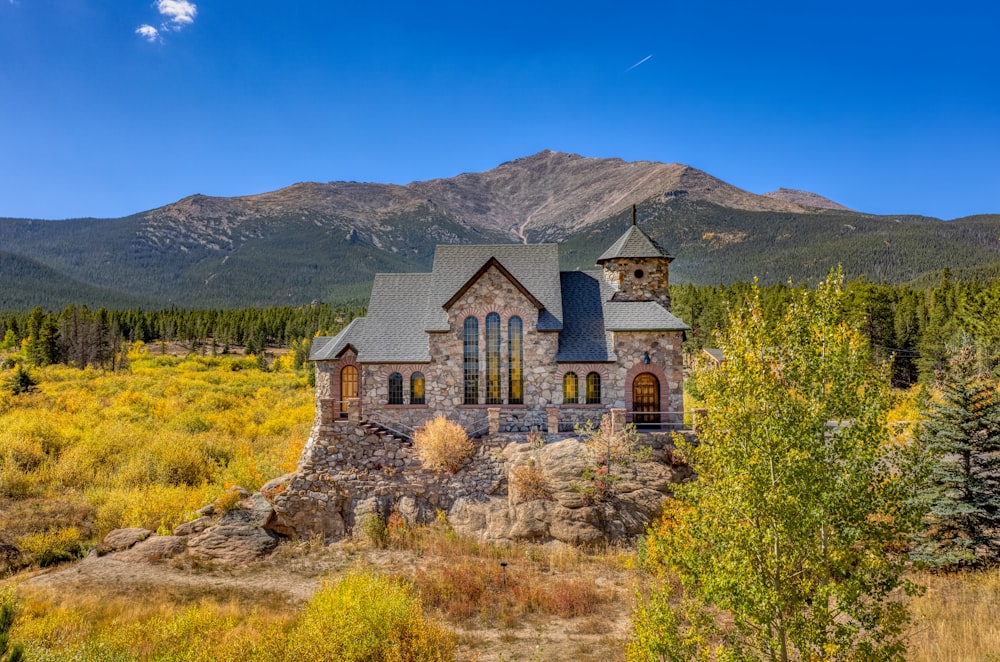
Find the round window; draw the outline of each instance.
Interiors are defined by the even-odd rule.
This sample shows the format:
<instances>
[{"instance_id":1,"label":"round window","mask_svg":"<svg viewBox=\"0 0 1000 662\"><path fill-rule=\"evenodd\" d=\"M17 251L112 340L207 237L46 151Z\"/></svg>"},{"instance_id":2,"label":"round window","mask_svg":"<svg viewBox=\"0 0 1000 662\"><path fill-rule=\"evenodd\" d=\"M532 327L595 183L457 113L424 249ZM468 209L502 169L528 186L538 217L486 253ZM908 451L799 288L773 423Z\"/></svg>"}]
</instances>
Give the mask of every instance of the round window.
<instances>
[{"instance_id":1,"label":"round window","mask_svg":"<svg viewBox=\"0 0 1000 662\"><path fill-rule=\"evenodd\" d=\"M634 278L639 279L643 278L644 274L643 270L639 269L636 269L634 273Z\"/></svg>"}]
</instances>

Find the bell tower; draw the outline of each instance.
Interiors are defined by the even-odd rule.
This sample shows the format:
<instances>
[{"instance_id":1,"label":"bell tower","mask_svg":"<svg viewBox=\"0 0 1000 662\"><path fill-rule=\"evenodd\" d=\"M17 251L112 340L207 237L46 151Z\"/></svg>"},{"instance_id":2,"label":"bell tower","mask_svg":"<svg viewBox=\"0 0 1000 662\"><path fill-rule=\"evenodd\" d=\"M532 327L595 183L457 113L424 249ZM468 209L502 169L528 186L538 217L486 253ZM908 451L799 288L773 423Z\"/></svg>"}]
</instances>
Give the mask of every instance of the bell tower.
<instances>
[{"instance_id":1,"label":"bell tower","mask_svg":"<svg viewBox=\"0 0 1000 662\"><path fill-rule=\"evenodd\" d=\"M672 308L669 289L669 264L674 258L638 227L636 223L636 208L633 204L631 227L606 251L597 259L597 264L603 267L605 279L615 291L611 300L637 302L649 301L661 304L668 312Z\"/></svg>"}]
</instances>

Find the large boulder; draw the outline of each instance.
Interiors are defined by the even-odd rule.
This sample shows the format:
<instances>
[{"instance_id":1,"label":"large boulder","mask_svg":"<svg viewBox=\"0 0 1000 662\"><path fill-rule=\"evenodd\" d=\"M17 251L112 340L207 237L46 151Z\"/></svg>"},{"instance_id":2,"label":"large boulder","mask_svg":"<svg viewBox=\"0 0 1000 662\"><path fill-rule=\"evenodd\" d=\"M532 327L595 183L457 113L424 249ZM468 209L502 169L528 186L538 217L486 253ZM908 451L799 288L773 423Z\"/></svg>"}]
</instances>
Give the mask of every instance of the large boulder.
<instances>
[{"instance_id":1,"label":"large boulder","mask_svg":"<svg viewBox=\"0 0 1000 662\"><path fill-rule=\"evenodd\" d=\"M457 498L448 513L449 520L458 534L499 542L514 540L555 541L577 545L627 539L642 534L661 511L664 501L675 483L686 478L690 472L684 467L674 466L670 461L670 449L655 450L651 459L624 471L609 493L594 493L582 475L593 464L588 449L578 439L566 439L539 446L522 443L510 443L503 451L508 471L507 497L478 495Z\"/></svg>"},{"instance_id":2,"label":"large boulder","mask_svg":"<svg viewBox=\"0 0 1000 662\"><path fill-rule=\"evenodd\" d=\"M279 540L278 536L262 527L267 518L259 509L234 509L223 515L217 524L187 538L187 548L190 556L227 564L246 564L260 559L270 554L277 547Z\"/></svg>"},{"instance_id":3,"label":"large boulder","mask_svg":"<svg viewBox=\"0 0 1000 662\"><path fill-rule=\"evenodd\" d=\"M153 535L137 543L125 550L116 553L114 557L118 560L136 562L153 562L171 558L184 552L186 546L184 538L167 535L163 536Z\"/></svg>"},{"instance_id":4,"label":"large boulder","mask_svg":"<svg viewBox=\"0 0 1000 662\"><path fill-rule=\"evenodd\" d=\"M116 529L108 533L102 541L102 546L108 551L114 552L128 549L150 537L154 532L144 528L135 527L129 528Z\"/></svg>"}]
</instances>

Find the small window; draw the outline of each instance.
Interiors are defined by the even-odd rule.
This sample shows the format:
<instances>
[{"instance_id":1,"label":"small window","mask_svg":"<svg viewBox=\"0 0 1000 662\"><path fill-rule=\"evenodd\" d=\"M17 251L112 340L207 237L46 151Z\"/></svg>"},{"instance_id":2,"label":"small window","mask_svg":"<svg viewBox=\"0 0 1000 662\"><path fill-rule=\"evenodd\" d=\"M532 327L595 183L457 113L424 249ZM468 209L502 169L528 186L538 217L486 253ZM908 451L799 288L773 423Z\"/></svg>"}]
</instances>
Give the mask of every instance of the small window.
<instances>
[{"instance_id":1,"label":"small window","mask_svg":"<svg viewBox=\"0 0 1000 662\"><path fill-rule=\"evenodd\" d=\"M425 380L422 372L415 372L411 374L410 385L410 405L425 405Z\"/></svg>"},{"instance_id":2,"label":"small window","mask_svg":"<svg viewBox=\"0 0 1000 662\"><path fill-rule=\"evenodd\" d=\"M563 404L576 404L578 401L578 378L576 374L572 372L569 372L564 375L563 384L563 389L564 393Z\"/></svg>"},{"instance_id":3,"label":"small window","mask_svg":"<svg viewBox=\"0 0 1000 662\"><path fill-rule=\"evenodd\" d=\"M642 279L644 275L644 273L642 269L636 269L634 272L634 277L637 279Z\"/></svg>"},{"instance_id":4,"label":"small window","mask_svg":"<svg viewBox=\"0 0 1000 662\"><path fill-rule=\"evenodd\" d=\"M389 375L388 382L388 404L393 405L403 405L403 381L402 376L399 372L394 372Z\"/></svg>"},{"instance_id":5,"label":"small window","mask_svg":"<svg viewBox=\"0 0 1000 662\"><path fill-rule=\"evenodd\" d=\"M346 418L348 410L348 400L358 397L358 369L353 365L345 365L341 371L341 396L340 409L342 418Z\"/></svg>"},{"instance_id":6,"label":"small window","mask_svg":"<svg viewBox=\"0 0 1000 662\"><path fill-rule=\"evenodd\" d=\"M586 404L601 404L601 380L600 375L596 372L592 372L587 375L586 382Z\"/></svg>"}]
</instances>

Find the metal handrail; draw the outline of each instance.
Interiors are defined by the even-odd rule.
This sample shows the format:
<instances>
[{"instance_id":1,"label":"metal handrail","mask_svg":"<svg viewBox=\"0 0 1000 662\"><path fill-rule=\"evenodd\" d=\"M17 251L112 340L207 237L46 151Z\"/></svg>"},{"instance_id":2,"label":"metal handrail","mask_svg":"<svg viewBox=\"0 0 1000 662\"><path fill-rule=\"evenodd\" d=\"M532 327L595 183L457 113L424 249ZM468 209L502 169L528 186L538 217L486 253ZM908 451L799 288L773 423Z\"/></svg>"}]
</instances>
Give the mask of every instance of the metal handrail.
<instances>
[{"instance_id":1,"label":"metal handrail","mask_svg":"<svg viewBox=\"0 0 1000 662\"><path fill-rule=\"evenodd\" d=\"M369 413L364 416L365 420L373 423L384 429L389 431L398 436L408 441L413 442L414 428L405 424L395 421L387 421Z\"/></svg>"},{"instance_id":2,"label":"metal handrail","mask_svg":"<svg viewBox=\"0 0 1000 662\"><path fill-rule=\"evenodd\" d=\"M476 437L489 430L489 420L488 417L476 422L470 423L469 425L463 426L465 428L466 432L469 437Z\"/></svg>"},{"instance_id":3,"label":"metal handrail","mask_svg":"<svg viewBox=\"0 0 1000 662\"><path fill-rule=\"evenodd\" d=\"M685 426L689 420L693 426L697 410L665 411L638 411L632 410L626 412L626 422L635 424L641 426L649 426L664 425L670 426L677 425L678 418L681 426ZM637 417L642 418L649 417L657 419L655 420L636 420ZM671 422L669 419L675 419Z\"/></svg>"}]
</instances>

